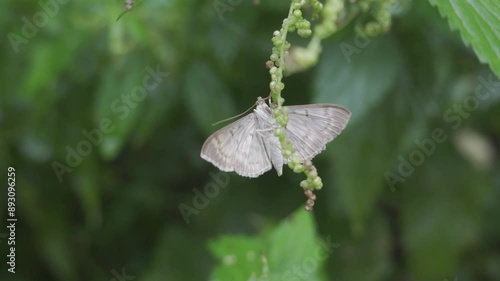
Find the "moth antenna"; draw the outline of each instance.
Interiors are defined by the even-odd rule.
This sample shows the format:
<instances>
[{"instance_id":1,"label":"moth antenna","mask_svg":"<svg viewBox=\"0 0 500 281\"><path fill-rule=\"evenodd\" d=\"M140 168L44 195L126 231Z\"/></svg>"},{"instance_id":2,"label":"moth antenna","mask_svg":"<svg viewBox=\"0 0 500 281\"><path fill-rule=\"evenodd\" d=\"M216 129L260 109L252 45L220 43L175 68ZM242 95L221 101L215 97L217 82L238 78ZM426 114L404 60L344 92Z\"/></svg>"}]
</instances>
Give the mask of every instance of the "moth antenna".
<instances>
[{"instance_id":1,"label":"moth antenna","mask_svg":"<svg viewBox=\"0 0 500 281\"><path fill-rule=\"evenodd\" d=\"M228 118L226 119L221 120L212 124L212 126L215 126L221 123L237 118L245 114L253 108L257 103L257 102L252 105L252 106L242 113L239 114Z\"/></svg>"}]
</instances>

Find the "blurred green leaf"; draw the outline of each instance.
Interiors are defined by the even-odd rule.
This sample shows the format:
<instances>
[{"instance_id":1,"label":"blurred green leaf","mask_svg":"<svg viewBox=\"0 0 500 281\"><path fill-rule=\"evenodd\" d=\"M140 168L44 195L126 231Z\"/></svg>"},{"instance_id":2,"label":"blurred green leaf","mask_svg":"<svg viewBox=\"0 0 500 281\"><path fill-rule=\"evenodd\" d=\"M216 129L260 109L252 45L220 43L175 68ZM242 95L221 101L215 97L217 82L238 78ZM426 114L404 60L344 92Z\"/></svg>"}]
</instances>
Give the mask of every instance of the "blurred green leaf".
<instances>
[{"instance_id":1,"label":"blurred green leaf","mask_svg":"<svg viewBox=\"0 0 500 281\"><path fill-rule=\"evenodd\" d=\"M104 159L110 160L115 158L120 152L127 141L130 133L141 117L149 92L143 85L145 78L151 78L151 72L161 68L146 66L141 68L137 67L127 67L127 65L133 64L137 58L127 61L122 61L109 67L102 78L101 84L98 90L94 105L94 122L92 128L81 128L90 131L99 131L103 136L102 144L98 144L99 149ZM152 80L148 80L150 84L157 83ZM158 84L163 81L157 81Z\"/></svg>"},{"instance_id":2,"label":"blurred green leaf","mask_svg":"<svg viewBox=\"0 0 500 281\"><path fill-rule=\"evenodd\" d=\"M460 256L464 253L466 249L481 241L480 229L484 212L483 207L485 202L491 195L492 184L485 174L474 170L470 163L459 157L449 141L442 144L437 144L436 151L428 157L422 165L416 166L415 173L408 177L403 187L398 190L403 193L401 206L402 216L403 245L408 252L410 270L417 279L438 279L454 275L459 269Z\"/></svg>"},{"instance_id":3,"label":"blurred green leaf","mask_svg":"<svg viewBox=\"0 0 500 281\"><path fill-rule=\"evenodd\" d=\"M383 100L395 83L401 68L401 57L399 49L394 39L389 36L377 38L363 38L363 45L357 44L359 36L348 40L327 45L317 68L317 74L314 80L315 103L335 103L347 107L352 113L350 124L356 123L363 119L370 110Z\"/></svg>"},{"instance_id":4,"label":"blurred green leaf","mask_svg":"<svg viewBox=\"0 0 500 281\"><path fill-rule=\"evenodd\" d=\"M212 51L221 64L228 66L231 65L234 60L240 49L241 41L241 36L240 39L236 31L233 29L228 28L224 25L219 24L215 24L211 26L208 34L212 49Z\"/></svg>"},{"instance_id":5,"label":"blurred green leaf","mask_svg":"<svg viewBox=\"0 0 500 281\"><path fill-rule=\"evenodd\" d=\"M71 231L68 231L70 222L68 218L69 213L68 202L63 200L53 201L49 201L50 195L55 189L42 191L24 181L17 181L17 216L24 213L33 215L27 217L26 221L31 227L30 236L34 239L38 239L39 243L36 245L35 252L31 251L32 254L35 253L41 257L45 264L54 276L61 280L77 281L77 273L74 253L72 249L71 238ZM21 224L16 222L16 228L18 231ZM15 247L20 248L19 240ZM18 174L23 170L17 169ZM40 210L44 210L43 214ZM59 219L51 219L56 217Z\"/></svg>"},{"instance_id":6,"label":"blurred green leaf","mask_svg":"<svg viewBox=\"0 0 500 281\"><path fill-rule=\"evenodd\" d=\"M28 53L32 64L27 74L25 75L21 93L27 100L38 98L46 99L45 95L55 99L55 90L57 81L52 78L59 75L65 69L69 67L80 45L81 37L69 33L61 36L61 38L44 41L38 44L32 51ZM46 87L49 91L43 91ZM66 36L71 37L66 39ZM29 43L33 44L33 42L27 42Z\"/></svg>"},{"instance_id":7,"label":"blurred green leaf","mask_svg":"<svg viewBox=\"0 0 500 281\"><path fill-rule=\"evenodd\" d=\"M384 171L398 169L400 155L406 156L416 147L415 140L429 135L429 129L443 125L443 113L460 108L481 85L477 78L490 76L476 56L488 62L498 76L498 7L496 0L433 1L438 8L425 1L396 1L390 0L346 1L337 21L344 27L331 39L325 40L318 69L286 77L284 96L289 104L320 102L340 103L353 111L353 118L344 132L314 161L326 187L318 194L314 214L299 210L290 218L285 218L306 200L298 185L302 177L286 170L280 178L272 171L254 180L221 172L198 156L205 137L218 129L209 124L245 111L257 97L268 94L270 75L264 64L272 51L272 32L280 27L291 1L181 0L148 0L116 22L116 18L123 9L123 1L88 1L74 2L49 0L45 1L4 1L0 14L0 30L6 35L13 32L25 38L17 55L7 36L0 44L0 161L3 167L14 166L17 173L16 280L113 280L123 269L136 280L205 280L229 274L246 281L319 280L355 281L390 280L499 280L498 221L500 185L500 104L493 94L463 122L462 129L478 132L494 151L488 154L494 160L478 172L451 147L452 137L392 193L384 178ZM212 187L216 176L228 178L228 184L186 225L178 204L193 204L193 187L203 191ZM138 102L127 98L148 74L146 66L173 74ZM392 20L389 33L381 38L363 38L355 27L374 28L388 17L380 9L391 3ZM68 159L68 148L82 151L82 141L89 141L83 129L98 139L79 165ZM59 183L50 163L54 161L70 166ZM305 46L309 41L291 32L289 38L292 47ZM110 119L111 132L95 135L105 117ZM0 193L3 220L7 214L7 191ZM221 21L213 4L229 8ZM217 245L217 252L210 253L206 243L215 237L223 237L207 245ZM0 231L0 246L6 246L6 229ZM12 274L2 269L0 280L12 280ZM313 9L306 7L301 13L308 19ZM460 35L472 45L477 55L463 43ZM371 1L376 11L360 7ZM472 154L482 148L470 142ZM448 21L461 32L451 32ZM316 224L323 238L317 239ZM324 244L334 247L324 253Z\"/></svg>"},{"instance_id":8,"label":"blurred green leaf","mask_svg":"<svg viewBox=\"0 0 500 281\"><path fill-rule=\"evenodd\" d=\"M319 240L316 235L315 226L311 213L306 212L302 207L267 234L264 233L254 237L246 237L238 235L222 237L209 244L212 252L219 259L220 265L214 270L214 280L247 280L252 276L259 278L265 266L259 257L261 253L267 258L269 270L268 278L263 278L258 280L325 280L321 277L323 263L339 244L335 243L330 236L324 241Z\"/></svg>"},{"instance_id":9,"label":"blurred green leaf","mask_svg":"<svg viewBox=\"0 0 500 281\"><path fill-rule=\"evenodd\" d=\"M312 214L300 207L291 217L282 221L279 226L270 233L268 240L269 253L268 258L270 269L270 280L322 280L320 276L322 269L322 265L334 249L339 247L340 245L334 241L334 237L328 236L325 242L317 238L316 227Z\"/></svg>"},{"instance_id":10,"label":"blurred green leaf","mask_svg":"<svg viewBox=\"0 0 500 281\"><path fill-rule=\"evenodd\" d=\"M188 111L201 128L207 135L212 133L216 130L211 124L230 117L234 115L236 111L233 100L226 85L210 66L203 62L194 62L188 67L184 83L186 103L188 107Z\"/></svg>"},{"instance_id":11,"label":"blurred green leaf","mask_svg":"<svg viewBox=\"0 0 500 281\"><path fill-rule=\"evenodd\" d=\"M384 191L391 191L384 180L384 173L397 161L398 153L412 144L415 138L423 133L422 129L415 120L416 115L413 111L409 93L393 93L377 106L369 111L361 121L356 124L349 124L342 134L337 138L327 152L334 160L333 173L329 173L331 181L335 181L338 192L332 200L340 204L350 218L352 223L351 227L355 234L360 235L364 230L364 221L369 215L380 195Z\"/></svg>"},{"instance_id":12,"label":"blurred green leaf","mask_svg":"<svg viewBox=\"0 0 500 281\"><path fill-rule=\"evenodd\" d=\"M335 281L367 281L388 280L393 269L392 256L392 251L390 227L388 222L381 213L376 213L372 218L368 224L369 232L367 231L355 239L352 239L350 234L345 235L345 237L336 236L343 244L333 255L333 257L326 266L335 271Z\"/></svg>"},{"instance_id":13,"label":"blurred green leaf","mask_svg":"<svg viewBox=\"0 0 500 281\"><path fill-rule=\"evenodd\" d=\"M75 190L78 195L82 209L85 214L86 223L89 229L97 229L101 227L102 223L102 211L100 203L102 199L102 191L99 187L99 183L97 175L99 174L96 170L98 166L96 154L82 162L82 167L76 171L77 175L79 176L75 177Z\"/></svg>"},{"instance_id":14,"label":"blurred green leaf","mask_svg":"<svg viewBox=\"0 0 500 281\"><path fill-rule=\"evenodd\" d=\"M498 0L485 0L475 1L453 0L443 1L429 0L432 5L437 6L442 16L447 17L451 28L459 30L463 40L467 44L471 44L480 61L484 63L488 63L497 76L500 77L500 17L500 6Z\"/></svg>"},{"instance_id":15,"label":"blurred green leaf","mask_svg":"<svg viewBox=\"0 0 500 281\"><path fill-rule=\"evenodd\" d=\"M209 248L219 261L220 265L216 267L213 273L213 280L248 280L252 275L261 277L263 266L260 255L264 249L264 242L262 237L250 237L238 235L233 235L231 236L224 236L210 243L209 244Z\"/></svg>"},{"instance_id":16,"label":"blurred green leaf","mask_svg":"<svg viewBox=\"0 0 500 281\"><path fill-rule=\"evenodd\" d=\"M133 137L133 141L136 146L140 146L147 142L157 131L158 127L169 117L170 117L174 108L179 106L181 98L177 94L180 90L178 80L169 77L169 81L156 88L148 93L148 96L145 107L149 110L143 112L142 117L138 120L138 124Z\"/></svg>"},{"instance_id":17,"label":"blurred green leaf","mask_svg":"<svg viewBox=\"0 0 500 281\"><path fill-rule=\"evenodd\" d=\"M175 280L201 280L207 275L210 264L203 262L208 259L208 254L203 251L205 240L200 238L200 233L195 233L177 225L173 226L166 224L159 236L155 244L153 257L146 271L140 277L140 281Z\"/></svg>"}]
</instances>

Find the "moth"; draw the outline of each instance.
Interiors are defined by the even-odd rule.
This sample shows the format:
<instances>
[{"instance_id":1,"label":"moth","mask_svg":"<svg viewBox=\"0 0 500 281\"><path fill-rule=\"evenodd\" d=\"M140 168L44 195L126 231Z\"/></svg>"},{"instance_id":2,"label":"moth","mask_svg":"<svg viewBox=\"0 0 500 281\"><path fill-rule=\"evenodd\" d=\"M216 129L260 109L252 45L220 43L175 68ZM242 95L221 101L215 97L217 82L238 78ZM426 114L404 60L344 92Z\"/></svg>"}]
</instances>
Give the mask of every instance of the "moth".
<instances>
[{"instance_id":1,"label":"moth","mask_svg":"<svg viewBox=\"0 0 500 281\"><path fill-rule=\"evenodd\" d=\"M214 165L221 170L227 172L233 171L242 176L253 178L257 177L274 167L279 177L282 175L283 166L291 160L284 157L279 139L274 133L275 129L280 127L273 116L272 111L263 98L259 97L257 101L257 105L253 112L226 126L213 133L205 142L201 151L201 157ZM286 138L292 143L298 156L303 160L310 160L326 148L326 144L338 136L348 123L351 113L347 108L335 104L311 104L307 105L286 106L289 120L285 129Z\"/></svg>"}]
</instances>

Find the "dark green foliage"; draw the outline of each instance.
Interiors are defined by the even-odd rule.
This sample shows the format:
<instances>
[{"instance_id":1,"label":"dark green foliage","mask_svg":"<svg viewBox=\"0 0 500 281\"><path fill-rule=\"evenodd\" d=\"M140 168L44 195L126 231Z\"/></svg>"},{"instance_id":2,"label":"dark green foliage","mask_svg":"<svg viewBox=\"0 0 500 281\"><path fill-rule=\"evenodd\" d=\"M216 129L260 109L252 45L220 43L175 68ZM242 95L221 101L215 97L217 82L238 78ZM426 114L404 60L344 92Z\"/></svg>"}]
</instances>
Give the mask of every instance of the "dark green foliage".
<instances>
[{"instance_id":1,"label":"dark green foliage","mask_svg":"<svg viewBox=\"0 0 500 281\"><path fill-rule=\"evenodd\" d=\"M271 53L273 31L279 28L289 8L289 1L244 1L219 15L213 5L239 1L146 0L116 20L123 10L122 1L68 1L63 4L45 0L40 3L56 3L47 13L47 24L35 25L33 17L45 10L37 1L9 1L0 8L0 86L0 167L5 176L10 165L16 168L16 275L7 272L7 192L6 177L1 177L4 188L0 195L0 254L3 258L0 280L110 281L124 271L135 280L339 280L354 281L397 280L500 280L500 81L499 6L497 0L468 1L448 0L409 1L393 17L389 32L365 39L354 30L370 18L350 3L348 7L355 14L338 33L324 41L318 65L307 71L283 78L285 105L327 102L340 104L352 110L352 119L346 130L313 161L324 182L312 214L302 210L306 198L298 184L304 179L285 167L281 178L272 171L254 180L223 173L198 157L205 138L219 128L209 124L244 111L260 96L268 96L270 77L265 65ZM315 258L315 249L329 239L336 245L324 260ZM308 42L294 34L288 38L293 47ZM307 270L311 256L317 266ZM294 265L303 271L293 274Z\"/></svg>"}]
</instances>

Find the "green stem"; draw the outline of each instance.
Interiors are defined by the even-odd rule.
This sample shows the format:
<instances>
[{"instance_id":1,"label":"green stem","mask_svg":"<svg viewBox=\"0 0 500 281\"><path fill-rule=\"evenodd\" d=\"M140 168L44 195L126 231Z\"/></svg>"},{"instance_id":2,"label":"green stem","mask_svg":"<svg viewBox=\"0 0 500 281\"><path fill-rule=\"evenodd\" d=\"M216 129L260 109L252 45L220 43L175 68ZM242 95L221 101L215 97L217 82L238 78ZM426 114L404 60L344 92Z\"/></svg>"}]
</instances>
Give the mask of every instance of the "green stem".
<instances>
[{"instance_id":1,"label":"green stem","mask_svg":"<svg viewBox=\"0 0 500 281\"><path fill-rule=\"evenodd\" d=\"M282 26L281 33L281 38L285 45L286 41L288 30L290 26L291 17L294 10L293 8L294 4L293 1L292 1L287 18L286 19ZM279 63L278 67L280 68L282 72L285 70L285 55L286 47L280 49ZM281 81L281 77L279 80Z\"/></svg>"}]
</instances>

